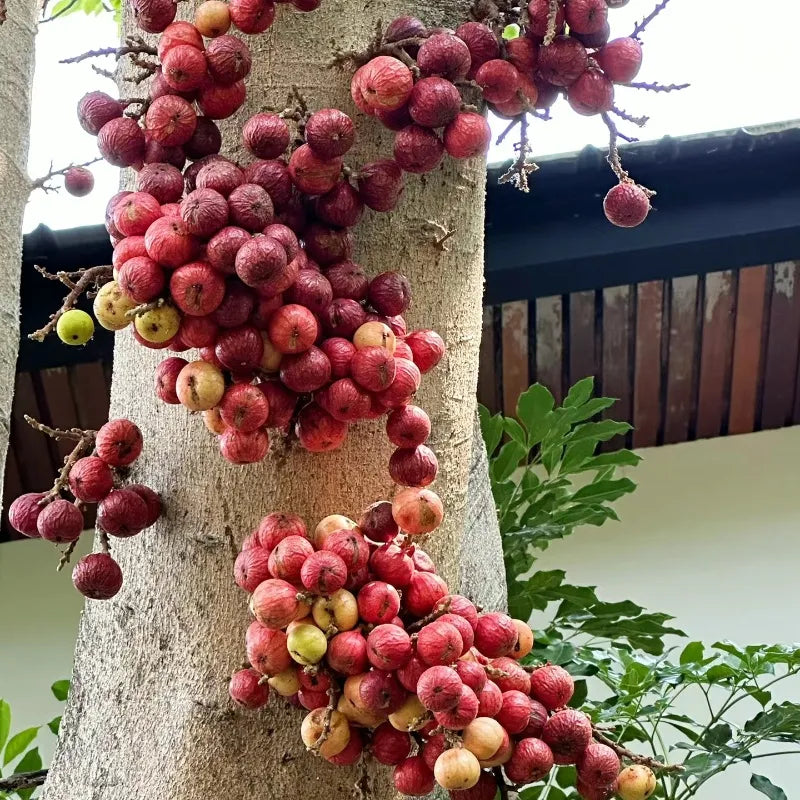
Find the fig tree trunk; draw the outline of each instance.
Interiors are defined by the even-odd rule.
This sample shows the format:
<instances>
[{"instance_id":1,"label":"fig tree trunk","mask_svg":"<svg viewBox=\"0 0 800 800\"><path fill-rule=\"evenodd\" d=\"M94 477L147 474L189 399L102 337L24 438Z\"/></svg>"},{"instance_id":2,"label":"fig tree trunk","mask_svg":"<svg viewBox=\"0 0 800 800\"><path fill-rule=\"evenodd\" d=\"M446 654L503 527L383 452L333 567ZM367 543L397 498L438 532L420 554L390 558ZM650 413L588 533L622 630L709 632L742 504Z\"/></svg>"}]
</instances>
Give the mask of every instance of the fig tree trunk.
<instances>
[{"instance_id":1,"label":"fig tree trunk","mask_svg":"<svg viewBox=\"0 0 800 800\"><path fill-rule=\"evenodd\" d=\"M124 331L116 346L111 414L132 418L142 428L146 447L135 477L163 492L167 516L144 535L112 545L125 573L124 589L110 603L88 603L80 627L72 689L55 759L44 793L46 800L130 800L161 797L183 800L302 797L311 800L351 797L355 770L333 767L305 752L298 732L302 714L274 696L265 712L235 710L227 695L227 679L242 661L248 616L246 595L232 582L232 566L241 540L265 513L279 509L301 513L311 526L330 512L357 515L368 503L391 496L393 486L386 469L390 450L381 421L354 425L341 451L315 455L296 449L272 454L261 464L238 468L224 462L200 419L160 403L152 393L153 370L160 356L139 346ZM356 228L356 260L373 273L394 268L409 276L414 294L409 325L436 328L448 342L448 355L435 371L425 376L418 401L433 418L432 443L442 466L435 487L445 503L447 520L425 545L454 590L463 582L479 602L495 604L504 599L503 564L484 462L472 472L477 372L483 278L484 163L449 163L426 177L408 176L401 205L390 215L371 215ZM351 0L327 0L312 14L293 13L284 5L270 33L249 40L255 57L246 106L224 129L224 148L238 157L241 123L246 116L267 106L282 108L293 85L302 92L311 108L336 106L355 114L349 95L349 75L327 69L333 40L342 48L362 49L374 34L377 19L411 12L433 25L453 25L467 17L468 1L365 5ZM358 143L347 159L354 166L391 153L391 140L373 120L357 115ZM393 796L386 768L372 771L370 798ZM430 236L436 224L456 232L441 249ZM481 519L467 535L468 515ZM462 579L462 549L469 578ZM191 13L189 2L181 4L181 14Z\"/></svg>"},{"instance_id":2,"label":"fig tree trunk","mask_svg":"<svg viewBox=\"0 0 800 800\"><path fill-rule=\"evenodd\" d=\"M30 183L26 171L29 143L31 91L33 76L37 4L27 0L6 0L6 19L0 26L0 150L0 206L3 212L0 227L0 360L0 499L2 495L3 477L8 440L19 332L19 296L22 241L21 230L24 210L30 191Z\"/></svg>"}]
</instances>

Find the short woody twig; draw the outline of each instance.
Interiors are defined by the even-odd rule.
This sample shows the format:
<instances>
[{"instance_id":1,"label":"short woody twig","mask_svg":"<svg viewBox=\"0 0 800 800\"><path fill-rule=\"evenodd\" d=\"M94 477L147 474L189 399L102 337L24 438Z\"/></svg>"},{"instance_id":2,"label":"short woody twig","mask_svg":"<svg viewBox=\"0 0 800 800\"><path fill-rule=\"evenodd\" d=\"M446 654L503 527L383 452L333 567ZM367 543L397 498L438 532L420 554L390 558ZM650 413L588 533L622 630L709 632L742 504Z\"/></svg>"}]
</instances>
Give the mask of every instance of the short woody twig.
<instances>
[{"instance_id":1,"label":"short woody twig","mask_svg":"<svg viewBox=\"0 0 800 800\"><path fill-rule=\"evenodd\" d=\"M528 124L527 115L522 115L520 123L520 140L515 146L517 157L508 170L497 181L502 184L510 182L518 189L523 192L529 192L528 175L532 172L538 170L538 166L527 159L531 152L531 147L528 136Z\"/></svg>"},{"instance_id":2,"label":"short woody twig","mask_svg":"<svg viewBox=\"0 0 800 800\"><path fill-rule=\"evenodd\" d=\"M78 543L78 539L72 541L62 553L62 555L57 566L57 571L60 572L70 561L71 556L75 549Z\"/></svg>"},{"instance_id":3,"label":"short woody twig","mask_svg":"<svg viewBox=\"0 0 800 800\"><path fill-rule=\"evenodd\" d=\"M648 116L642 116L636 117L621 109L616 106L612 106L611 112L622 119L639 127L644 127L650 119Z\"/></svg>"},{"instance_id":4,"label":"short woody twig","mask_svg":"<svg viewBox=\"0 0 800 800\"><path fill-rule=\"evenodd\" d=\"M80 441L88 434L96 435L96 431L86 431L80 428L64 429L53 428L38 421L28 415L24 415L24 420L33 428L55 440L67 439L75 441Z\"/></svg>"},{"instance_id":5,"label":"short woody twig","mask_svg":"<svg viewBox=\"0 0 800 800\"><path fill-rule=\"evenodd\" d=\"M0 779L0 792L14 793L22 790L31 789L40 786L44 783L48 773L47 769L40 770L12 775L6 778ZM0 12L0 23L2 23L3 16ZM2 0L0 0L0 7L2 7Z\"/></svg>"},{"instance_id":6,"label":"short woody twig","mask_svg":"<svg viewBox=\"0 0 800 800\"><path fill-rule=\"evenodd\" d=\"M609 131L609 151L607 160L617 178L622 182L630 180L629 176L622 166L617 141L619 133L615 123L611 118L608 113L603 113L601 116Z\"/></svg>"},{"instance_id":7,"label":"short woody twig","mask_svg":"<svg viewBox=\"0 0 800 800\"><path fill-rule=\"evenodd\" d=\"M447 598L441 605L425 617L408 626L407 631L412 632L419 630L429 623L434 621L445 614L449 613L451 605L451 599Z\"/></svg>"},{"instance_id":8,"label":"short woody twig","mask_svg":"<svg viewBox=\"0 0 800 800\"><path fill-rule=\"evenodd\" d=\"M632 763L644 765L656 771L667 773L673 773L682 772L685 767L681 764L666 764L656 759L638 754L626 748L603 734L597 727L593 725L593 736L596 741L609 747L617 753L620 757L632 762Z\"/></svg>"},{"instance_id":9,"label":"short woody twig","mask_svg":"<svg viewBox=\"0 0 800 800\"><path fill-rule=\"evenodd\" d=\"M92 63L91 69L97 74L103 77L107 78L111 80L115 80L115 74L109 70L104 69Z\"/></svg>"},{"instance_id":10,"label":"short woody twig","mask_svg":"<svg viewBox=\"0 0 800 800\"><path fill-rule=\"evenodd\" d=\"M553 41L556 35L557 19L559 8L559 4L558 0L549 0L549 2L546 35L543 41L544 46L550 45Z\"/></svg>"},{"instance_id":11,"label":"short woody twig","mask_svg":"<svg viewBox=\"0 0 800 800\"><path fill-rule=\"evenodd\" d=\"M520 124L523 115L519 115L511 120L503 131L499 135L496 140L496 145L500 145L516 126Z\"/></svg>"},{"instance_id":12,"label":"short woody twig","mask_svg":"<svg viewBox=\"0 0 800 800\"><path fill-rule=\"evenodd\" d=\"M158 298L157 300L147 303L138 305L125 313L126 318L133 319L149 311L162 307L166 304L166 300L163 298Z\"/></svg>"},{"instance_id":13,"label":"short woody twig","mask_svg":"<svg viewBox=\"0 0 800 800\"><path fill-rule=\"evenodd\" d=\"M320 736L314 744L308 749L316 753L318 753L330 735L332 726L332 715L336 708L338 697L338 687L333 682L327 692L329 697L329 701L325 711L325 715L323 719L323 728Z\"/></svg>"},{"instance_id":14,"label":"short woody twig","mask_svg":"<svg viewBox=\"0 0 800 800\"><path fill-rule=\"evenodd\" d=\"M91 58L109 56L113 56L118 59L126 55L146 55L157 56L157 50L154 46L149 45L139 36L134 35L126 37L126 44L120 47L112 47L102 48L86 52L82 54L61 60L60 63L78 63Z\"/></svg>"},{"instance_id":15,"label":"short woody twig","mask_svg":"<svg viewBox=\"0 0 800 800\"><path fill-rule=\"evenodd\" d=\"M636 25L631 35L631 38L638 38L639 36L646 28L665 8L668 4L670 0L661 0L655 7L652 12Z\"/></svg>"},{"instance_id":16,"label":"short woody twig","mask_svg":"<svg viewBox=\"0 0 800 800\"><path fill-rule=\"evenodd\" d=\"M666 93L675 91L679 91L690 87L690 83L665 85L655 82L651 83L643 82L633 82L625 85L632 88L662 93Z\"/></svg>"},{"instance_id":17,"label":"short woody twig","mask_svg":"<svg viewBox=\"0 0 800 800\"><path fill-rule=\"evenodd\" d=\"M71 164L65 167L55 170L51 161L50 169L47 174L32 181L31 184L31 191L37 189L41 189L46 192L57 192L59 188L48 184L49 181L58 176L65 175L70 169L78 167L87 167L101 160L101 156L80 164Z\"/></svg>"},{"instance_id":18,"label":"short woody twig","mask_svg":"<svg viewBox=\"0 0 800 800\"><path fill-rule=\"evenodd\" d=\"M58 11L54 13L49 17L45 18L41 20L40 24L48 23L68 13L76 6L79 0L71 0L65 7ZM44 13L44 5L41 12Z\"/></svg>"},{"instance_id":19,"label":"short woody twig","mask_svg":"<svg viewBox=\"0 0 800 800\"><path fill-rule=\"evenodd\" d=\"M100 266L85 269L75 283L59 309L51 316L47 324L27 337L35 341L42 342L48 334L54 330L61 316L73 308L82 294L92 287L98 287L111 279L111 268L107 266ZM75 273L66 273L67 276ZM63 278L57 278L63 282Z\"/></svg>"}]
</instances>

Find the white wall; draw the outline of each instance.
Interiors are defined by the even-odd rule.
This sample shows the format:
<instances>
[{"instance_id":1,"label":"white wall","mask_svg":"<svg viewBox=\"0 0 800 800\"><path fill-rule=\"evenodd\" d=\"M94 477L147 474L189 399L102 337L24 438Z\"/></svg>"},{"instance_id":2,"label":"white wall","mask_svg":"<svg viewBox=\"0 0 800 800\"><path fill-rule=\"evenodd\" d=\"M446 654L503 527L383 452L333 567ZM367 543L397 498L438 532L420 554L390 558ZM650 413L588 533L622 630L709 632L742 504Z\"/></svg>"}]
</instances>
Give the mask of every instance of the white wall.
<instances>
[{"instance_id":1,"label":"white wall","mask_svg":"<svg viewBox=\"0 0 800 800\"><path fill-rule=\"evenodd\" d=\"M797 617L797 566L800 561L800 427L645 450L642 465L628 472L640 488L617 505L623 522L579 531L568 540L552 543L539 562L541 569L564 568L571 582L598 585L600 595L608 600L631 599L648 608L675 614L676 624L691 636L709 642L728 637L741 643L800 641ZM69 674L74 640L82 599L71 586L68 570L56 575L57 553L43 541L25 541L0 545L0 586L3 590L4 612L0 617L0 695L11 701L19 727L46 722L60 710L48 691L52 682ZM759 798L748 785L749 773L745 766L708 784L705 800ZM770 777L790 794L800 792L800 758L756 761L757 770ZM800 688L795 683L794 698L800 697Z\"/></svg>"}]
</instances>

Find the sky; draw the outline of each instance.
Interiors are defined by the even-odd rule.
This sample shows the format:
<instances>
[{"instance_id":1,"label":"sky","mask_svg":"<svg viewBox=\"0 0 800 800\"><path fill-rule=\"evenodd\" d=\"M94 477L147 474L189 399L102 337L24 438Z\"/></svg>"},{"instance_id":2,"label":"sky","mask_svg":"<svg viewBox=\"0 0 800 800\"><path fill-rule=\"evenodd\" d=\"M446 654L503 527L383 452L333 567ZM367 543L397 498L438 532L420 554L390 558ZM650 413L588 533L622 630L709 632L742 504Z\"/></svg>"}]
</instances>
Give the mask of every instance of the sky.
<instances>
[{"instance_id":1,"label":"sky","mask_svg":"<svg viewBox=\"0 0 800 800\"><path fill-rule=\"evenodd\" d=\"M645 115L651 118L643 131L621 122L621 129L644 140L800 119L800 93L795 88L797 32L800 28L800 9L794 0L671 0L669 6L644 33L644 63L638 80L668 84L691 82L689 90L663 95L618 86L616 104L636 116ZM95 88L113 92L113 82L95 74L88 63L61 65L59 59L116 43L116 27L110 15L88 17L76 14L41 26L37 39L29 172L33 178L47 173L51 159L57 167L89 160L97 155L95 140L80 128L74 111L82 94ZM116 190L119 171L102 161L91 167L96 179L94 192L81 199L61 193L34 192L26 212L24 230L29 231L42 222L54 229L101 222L106 201ZM605 146L608 134L600 119L579 117L561 100L554 107L552 121L531 125L535 158L578 150L587 144ZM631 0L625 8L610 11L612 36L629 35L636 21L650 12L656 0ZM511 157L512 137L490 151L490 162ZM494 129L501 131L505 123L495 119Z\"/></svg>"}]
</instances>

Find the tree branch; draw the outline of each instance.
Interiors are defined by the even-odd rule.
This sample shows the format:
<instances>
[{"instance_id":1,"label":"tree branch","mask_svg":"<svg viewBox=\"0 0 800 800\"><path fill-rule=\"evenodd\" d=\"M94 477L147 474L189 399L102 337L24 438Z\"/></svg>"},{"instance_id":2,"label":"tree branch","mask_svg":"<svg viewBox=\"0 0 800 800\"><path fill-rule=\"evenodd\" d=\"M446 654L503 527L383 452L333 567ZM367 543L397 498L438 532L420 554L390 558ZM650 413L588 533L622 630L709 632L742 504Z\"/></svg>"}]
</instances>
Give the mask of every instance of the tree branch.
<instances>
[{"instance_id":1,"label":"tree branch","mask_svg":"<svg viewBox=\"0 0 800 800\"><path fill-rule=\"evenodd\" d=\"M412 624L407 627L408 632L418 631L426 625L434 621L445 614L449 613L451 605L451 599L448 598L437 608L425 617Z\"/></svg>"},{"instance_id":2,"label":"tree branch","mask_svg":"<svg viewBox=\"0 0 800 800\"><path fill-rule=\"evenodd\" d=\"M72 163L65 167L57 170L53 170L53 162L51 161L50 169L47 174L31 181L31 191L41 189L46 192L54 191L58 191L57 187L48 185L48 181L57 176L64 175L72 168L81 167L87 167L102 160L101 156L80 164L76 164Z\"/></svg>"},{"instance_id":3,"label":"tree branch","mask_svg":"<svg viewBox=\"0 0 800 800\"><path fill-rule=\"evenodd\" d=\"M527 115L522 114L520 121L520 140L515 146L517 157L510 167L497 181L502 184L510 182L518 189L523 192L529 192L528 175L538 169L538 165L527 160L532 149L528 138L528 124Z\"/></svg>"},{"instance_id":4,"label":"tree branch","mask_svg":"<svg viewBox=\"0 0 800 800\"><path fill-rule=\"evenodd\" d=\"M631 38L638 38L639 36L646 28L665 8L668 4L670 0L661 0L649 15L636 25L631 35Z\"/></svg>"},{"instance_id":5,"label":"tree branch","mask_svg":"<svg viewBox=\"0 0 800 800\"><path fill-rule=\"evenodd\" d=\"M602 733L593 724L593 736L596 741L609 747L618 755L636 764L644 765L656 771L668 773L673 773L682 772L685 767L681 764L665 764L653 758L638 754L628 749L609 738Z\"/></svg>"},{"instance_id":6,"label":"tree branch","mask_svg":"<svg viewBox=\"0 0 800 800\"><path fill-rule=\"evenodd\" d=\"M641 82L633 82L625 85L631 88L663 93L678 91L689 88L691 84L675 84L665 85L655 82L651 83Z\"/></svg>"},{"instance_id":7,"label":"tree branch","mask_svg":"<svg viewBox=\"0 0 800 800\"><path fill-rule=\"evenodd\" d=\"M106 56L114 56L118 59L125 55L149 55L156 56L158 52L156 48L147 44L141 36L128 36L126 39L126 44L120 47L110 47L89 51L76 56L60 60L60 63L78 63L90 58Z\"/></svg>"},{"instance_id":8,"label":"tree branch","mask_svg":"<svg viewBox=\"0 0 800 800\"><path fill-rule=\"evenodd\" d=\"M0 780L0 791L9 793L37 787L44 783L48 773L48 769L42 769L36 771L16 774ZM0 5L2 5L2 0L0 0Z\"/></svg>"}]
</instances>

